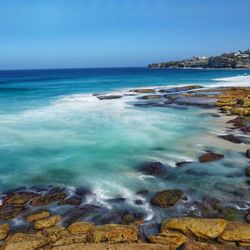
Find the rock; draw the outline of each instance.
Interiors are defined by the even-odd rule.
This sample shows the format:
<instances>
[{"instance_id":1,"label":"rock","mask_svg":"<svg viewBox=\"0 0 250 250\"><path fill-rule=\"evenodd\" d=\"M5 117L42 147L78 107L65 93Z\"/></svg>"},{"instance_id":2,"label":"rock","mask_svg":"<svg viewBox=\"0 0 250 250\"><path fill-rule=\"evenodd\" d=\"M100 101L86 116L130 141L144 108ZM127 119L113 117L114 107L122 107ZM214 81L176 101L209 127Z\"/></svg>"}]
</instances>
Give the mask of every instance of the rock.
<instances>
[{"instance_id":1,"label":"rock","mask_svg":"<svg viewBox=\"0 0 250 250\"><path fill-rule=\"evenodd\" d=\"M189 241L189 242L185 244L184 250L241 250L238 247L234 246L223 245L215 244L210 244L201 242L193 241Z\"/></svg>"},{"instance_id":2,"label":"rock","mask_svg":"<svg viewBox=\"0 0 250 250\"><path fill-rule=\"evenodd\" d=\"M228 121L227 123L231 123L237 128L238 128L242 127L246 125L246 119L243 117L237 116L239 117L237 117L233 119Z\"/></svg>"},{"instance_id":3,"label":"rock","mask_svg":"<svg viewBox=\"0 0 250 250\"><path fill-rule=\"evenodd\" d=\"M229 141L233 143L237 143L238 144L242 143L242 140L239 138L233 135L224 135L222 136L218 136L219 138Z\"/></svg>"},{"instance_id":4,"label":"rock","mask_svg":"<svg viewBox=\"0 0 250 250\"><path fill-rule=\"evenodd\" d=\"M163 190L165 191L157 192L151 200L151 204L152 204L155 206L163 208L167 208L175 205L183 195L183 192L179 190Z\"/></svg>"},{"instance_id":5,"label":"rock","mask_svg":"<svg viewBox=\"0 0 250 250\"><path fill-rule=\"evenodd\" d=\"M8 206L0 206L0 220L9 220L17 217L20 213L24 211L24 207L15 207L7 205Z\"/></svg>"},{"instance_id":6,"label":"rock","mask_svg":"<svg viewBox=\"0 0 250 250\"><path fill-rule=\"evenodd\" d=\"M95 226L95 224L90 222L76 222L72 224L66 229L72 234L77 235L79 235L86 234L89 230Z\"/></svg>"},{"instance_id":7,"label":"rock","mask_svg":"<svg viewBox=\"0 0 250 250\"><path fill-rule=\"evenodd\" d=\"M141 94L148 93L153 93L156 91L153 89L133 89L129 91L132 92L133 92Z\"/></svg>"},{"instance_id":8,"label":"rock","mask_svg":"<svg viewBox=\"0 0 250 250\"><path fill-rule=\"evenodd\" d=\"M164 232L157 236L149 236L148 238L149 242L157 244L169 245L173 245L176 248L180 247L182 245L187 242L188 242L188 238L183 235L182 233L171 231L164 231Z\"/></svg>"},{"instance_id":9,"label":"rock","mask_svg":"<svg viewBox=\"0 0 250 250\"><path fill-rule=\"evenodd\" d=\"M114 99L118 99L122 97L122 95L99 95L96 97L100 100L107 100Z\"/></svg>"},{"instance_id":10,"label":"rock","mask_svg":"<svg viewBox=\"0 0 250 250\"><path fill-rule=\"evenodd\" d=\"M192 163L191 161L180 161L182 162L178 162L177 161L176 166L179 167Z\"/></svg>"},{"instance_id":11,"label":"rock","mask_svg":"<svg viewBox=\"0 0 250 250\"><path fill-rule=\"evenodd\" d=\"M76 196L71 196L73 197L67 198L59 202L58 205L80 205L81 203L81 198L80 198Z\"/></svg>"},{"instance_id":12,"label":"rock","mask_svg":"<svg viewBox=\"0 0 250 250\"><path fill-rule=\"evenodd\" d=\"M53 226L55 227L45 228L42 230L42 233L45 237L49 238L50 241L53 242L57 241L61 237L66 235L66 236L70 235L70 231L69 233L64 227L60 226Z\"/></svg>"},{"instance_id":13,"label":"rock","mask_svg":"<svg viewBox=\"0 0 250 250\"><path fill-rule=\"evenodd\" d=\"M225 157L224 156L224 155L211 152L208 152L204 154L199 157L199 161L202 163L215 161L220 160Z\"/></svg>"},{"instance_id":14,"label":"rock","mask_svg":"<svg viewBox=\"0 0 250 250\"><path fill-rule=\"evenodd\" d=\"M51 216L47 218L38 220L34 222L34 228L38 230L39 229L48 228L54 226L62 220L60 219L62 219L60 215L55 215Z\"/></svg>"},{"instance_id":15,"label":"rock","mask_svg":"<svg viewBox=\"0 0 250 250\"><path fill-rule=\"evenodd\" d=\"M245 242L250 243L250 224L237 222L233 222L229 221L227 226L225 230L220 237L224 240L227 241L234 241Z\"/></svg>"},{"instance_id":16,"label":"rock","mask_svg":"<svg viewBox=\"0 0 250 250\"><path fill-rule=\"evenodd\" d=\"M15 193L12 193L6 196L3 201L3 204L5 205L9 204L7 205L17 206L15 207L23 206L28 203L31 199L39 196L38 194L31 192L19 192Z\"/></svg>"},{"instance_id":17,"label":"rock","mask_svg":"<svg viewBox=\"0 0 250 250\"><path fill-rule=\"evenodd\" d=\"M246 175L250 177L250 166L246 168Z\"/></svg>"},{"instance_id":18,"label":"rock","mask_svg":"<svg viewBox=\"0 0 250 250\"><path fill-rule=\"evenodd\" d=\"M146 96L141 96L137 98L139 99L146 100L150 100L159 99L163 97L160 95L144 95Z\"/></svg>"},{"instance_id":19,"label":"rock","mask_svg":"<svg viewBox=\"0 0 250 250\"><path fill-rule=\"evenodd\" d=\"M143 201L139 199L135 200L134 199L134 204L137 205L143 205Z\"/></svg>"},{"instance_id":20,"label":"rock","mask_svg":"<svg viewBox=\"0 0 250 250\"><path fill-rule=\"evenodd\" d=\"M91 242L96 243L100 243L104 242L109 243L128 243L137 242L138 240L138 230L136 226L132 226L113 224L106 224L108 225L103 225L94 227L90 230L90 234Z\"/></svg>"},{"instance_id":21,"label":"rock","mask_svg":"<svg viewBox=\"0 0 250 250\"><path fill-rule=\"evenodd\" d=\"M250 158L250 149L247 149L246 153L246 157L249 158Z\"/></svg>"},{"instance_id":22,"label":"rock","mask_svg":"<svg viewBox=\"0 0 250 250\"><path fill-rule=\"evenodd\" d=\"M4 224L0 225L0 241L5 239L7 236L10 229L10 228L9 224Z\"/></svg>"},{"instance_id":23,"label":"rock","mask_svg":"<svg viewBox=\"0 0 250 250\"><path fill-rule=\"evenodd\" d=\"M119 197L115 198L107 199L106 201L110 203L121 203L126 201L126 199L122 197Z\"/></svg>"},{"instance_id":24,"label":"rock","mask_svg":"<svg viewBox=\"0 0 250 250\"><path fill-rule=\"evenodd\" d=\"M45 237L36 235L34 234L16 233L16 234L9 236L5 241L3 247L4 250L33 250L42 248L46 246L49 242Z\"/></svg>"},{"instance_id":25,"label":"rock","mask_svg":"<svg viewBox=\"0 0 250 250\"><path fill-rule=\"evenodd\" d=\"M150 244L148 243L131 243L113 244L103 243L99 243L85 244L80 243L76 244L72 244L63 246L56 247L53 247L52 250L70 250L74 249L75 250L107 250L175 250L175 248L171 245Z\"/></svg>"},{"instance_id":26,"label":"rock","mask_svg":"<svg viewBox=\"0 0 250 250\"><path fill-rule=\"evenodd\" d=\"M246 217L247 222L250 223L250 212Z\"/></svg>"},{"instance_id":27,"label":"rock","mask_svg":"<svg viewBox=\"0 0 250 250\"><path fill-rule=\"evenodd\" d=\"M161 231L162 232L166 231L167 230L176 230L180 231L185 234L186 233L190 232L194 235L199 238L208 239L214 239L221 235L225 229L227 225L227 221L223 219L199 219L188 217L185 217L181 218L174 218L165 220L162 224Z\"/></svg>"},{"instance_id":28,"label":"rock","mask_svg":"<svg viewBox=\"0 0 250 250\"><path fill-rule=\"evenodd\" d=\"M167 173L167 169L165 165L163 163L159 162L149 162L151 163L146 163L141 165L139 169L142 172L147 175L157 176L161 176Z\"/></svg>"},{"instance_id":29,"label":"rock","mask_svg":"<svg viewBox=\"0 0 250 250\"><path fill-rule=\"evenodd\" d=\"M60 192L58 193L46 194L46 195L39 197L34 198L31 203L32 206L42 206L47 205L53 203L57 201L63 200L66 196L66 194L62 192Z\"/></svg>"},{"instance_id":30,"label":"rock","mask_svg":"<svg viewBox=\"0 0 250 250\"><path fill-rule=\"evenodd\" d=\"M32 222L37 220L44 219L50 216L50 212L46 210L42 210L44 211L39 211L31 214L27 216L26 215L26 219L28 222Z\"/></svg>"},{"instance_id":31,"label":"rock","mask_svg":"<svg viewBox=\"0 0 250 250\"><path fill-rule=\"evenodd\" d=\"M87 236L88 235L72 235L68 234L70 235L65 235L61 236L58 240L53 243L53 246L63 246L72 244L81 243L86 243L88 239Z\"/></svg>"},{"instance_id":32,"label":"rock","mask_svg":"<svg viewBox=\"0 0 250 250\"><path fill-rule=\"evenodd\" d=\"M143 197L146 197L149 193L149 191L147 190L141 190L137 192L136 191L136 195Z\"/></svg>"},{"instance_id":33,"label":"rock","mask_svg":"<svg viewBox=\"0 0 250 250\"><path fill-rule=\"evenodd\" d=\"M250 133L250 126L243 126L245 127L241 127L241 131L244 133Z\"/></svg>"}]
</instances>

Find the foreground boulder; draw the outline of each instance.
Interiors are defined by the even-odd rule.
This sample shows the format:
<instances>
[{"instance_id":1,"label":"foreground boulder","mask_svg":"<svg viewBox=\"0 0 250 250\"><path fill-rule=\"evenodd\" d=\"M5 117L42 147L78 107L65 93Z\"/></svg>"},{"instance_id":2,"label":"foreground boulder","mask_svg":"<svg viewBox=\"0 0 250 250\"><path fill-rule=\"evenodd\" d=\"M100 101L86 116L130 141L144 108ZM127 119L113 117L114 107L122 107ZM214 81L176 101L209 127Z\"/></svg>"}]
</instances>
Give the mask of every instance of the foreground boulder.
<instances>
[{"instance_id":1,"label":"foreground boulder","mask_svg":"<svg viewBox=\"0 0 250 250\"><path fill-rule=\"evenodd\" d=\"M208 152L204 154L199 157L199 161L202 163L216 161L220 160L225 157L224 156L224 155L211 152Z\"/></svg>"},{"instance_id":2,"label":"foreground boulder","mask_svg":"<svg viewBox=\"0 0 250 250\"><path fill-rule=\"evenodd\" d=\"M221 240L222 239L226 241L236 241L241 242L250 243L250 224L237 222L228 222L228 224L225 230L221 236Z\"/></svg>"},{"instance_id":3,"label":"foreground boulder","mask_svg":"<svg viewBox=\"0 0 250 250\"><path fill-rule=\"evenodd\" d=\"M0 240L4 240L7 236L10 229L10 228L9 224L4 224L0 225Z\"/></svg>"},{"instance_id":4,"label":"foreground boulder","mask_svg":"<svg viewBox=\"0 0 250 250\"><path fill-rule=\"evenodd\" d=\"M34 213L27 216L26 215L26 220L31 223L32 222L37 220L44 219L50 216L50 212L46 210L42 210L44 211L39 211Z\"/></svg>"},{"instance_id":5,"label":"foreground boulder","mask_svg":"<svg viewBox=\"0 0 250 250\"><path fill-rule=\"evenodd\" d=\"M227 221L223 219L199 219L187 217L183 217L185 218L174 218L165 220L162 224L161 232L163 232L167 230L177 230L183 232L184 234L190 232L194 235L199 238L208 239L214 239L218 237L222 234L225 229L227 225Z\"/></svg>"},{"instance_id":6,"label":"foreground boulder","mask_svg":"<svg viewBox=\"0 0 250 250\"><path fill-rule=\"evenodd\" d=\"M45 237L38 235L40 236L33 234L17 233L13 235L12 235L6 239L3 245L3 249L6 250L28 250L39 249L44 247L50 242Z\"/></svg>"},{"instance_id":7,"label":"foreground boulder","mask_svg":"<svg viewBox=\"0 0 250 250\"><path fill-rule=\"evenodd\" d=\"M106 224L108 225L104 225L93 227L90 231L90 241L94 243L99 243L103 242L110 243L124 243L124 242L128 243L137 242L138 240L138 229L136 226L132 226L113 224Z\"/></svg>"},{"instance_id":8,"label":"foreground boulder","mask_svg":"<svg viewBox=\"0 0 250 250\"><path fill-rule=\"evenodd\" d=\"M53 215L55 216L51 216L47 218L38 220L34 222L34 228L38 230L39 229L48 228L53 226L60 222L62 218L61 217L60 215Z\"/></svg>"},{"instance_id":9,"label":"foreground boulder","mask_svg":"<svg viewBox=\"0 0 250 250\"><path fill-rule=\"evenodd\" d=\"M31 192L19 192L15 193L12 193L7 195L4 199L3 204L6 205L11 205L17 207L26 205L32 198L39 197L39 195L35 193Z\"/></svg>"},{"instance_id":10,"label":"foreground boulder","mask_svg":"<svg viewBox=\"0 0 250 250\"><path fill-rule=\"evenodd\" d=\"M193 241L191 241L186 244L185 245L184 250L237 250L242 249L235 246L228 245L214 244L209 244L201 242Z\"/></svg>"},{"instance_id":11,"label":"foreground boulder","mask_svg":"<svg viewBox=\"0 0 250 250\"><path fill-rule=\"evenodd\" d=\"M167 208L175 205L183 195L183 192L179 190L163 190L165 191L157 192L151 200L151 204L155 206L163 208Z\"/></svg>"},{"instance_id":12,"label":"foreground boulder","mask_svg":"<svg viewBox=\"0 0 250 250\"><path fill-rule=\"evenodd\" d=\"M76 222L72 224L66 229L72 234L79 235L86 234L89 230L95 226L95 224L90 222Z\"/></svg>"},{"instance_id":13,"label":"foreground boulder","mask_svg":"<svg viewBox=\"0 0 250 250\"><path fill-rule=\"evenodd\" d=\"M170 231L167 230L167 231L162 232L160 235L156 236L148 236L149 242L159 244L168 245L172 245L176 248L180 247L182 245L187 242L188 242L188 238L183 235L183 234L178 232Z\"/></svg>"}]
</instances>

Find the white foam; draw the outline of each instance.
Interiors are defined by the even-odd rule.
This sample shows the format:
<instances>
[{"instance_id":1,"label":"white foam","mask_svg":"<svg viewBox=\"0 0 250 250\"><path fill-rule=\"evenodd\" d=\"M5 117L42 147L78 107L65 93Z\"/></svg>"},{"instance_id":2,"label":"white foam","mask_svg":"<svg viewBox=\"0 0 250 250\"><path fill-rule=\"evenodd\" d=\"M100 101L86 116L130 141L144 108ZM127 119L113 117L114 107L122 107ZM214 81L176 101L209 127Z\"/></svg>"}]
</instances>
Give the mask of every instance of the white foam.
<instances>
[{"instance_id":1,"label":"white foam","mask_svg":"<svg viewBox=\"0 0 250 250\"><path fill-rule=\"evenodd\" d=\"M219 87L217 86L226 87L230 86L239 87L237 86L245 87L249 87L250 85L250 75L245 74L243 75L236 76L230 77L218 78L212 79L216 82L218 83L209 85L209 87Z\"/></svg>"}]
</instances>

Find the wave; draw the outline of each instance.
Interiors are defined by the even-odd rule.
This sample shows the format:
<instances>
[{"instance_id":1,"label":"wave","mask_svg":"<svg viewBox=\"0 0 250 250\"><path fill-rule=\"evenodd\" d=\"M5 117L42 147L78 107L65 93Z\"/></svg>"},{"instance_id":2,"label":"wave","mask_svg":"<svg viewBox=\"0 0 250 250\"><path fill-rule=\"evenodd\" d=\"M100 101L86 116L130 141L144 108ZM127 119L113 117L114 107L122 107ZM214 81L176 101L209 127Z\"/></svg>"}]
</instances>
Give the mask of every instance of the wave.
<instances>
[{"instance_id":1,"label":"wave","mask_svg":"<svg viewBox=\"0 0 250 250\"><path fill-rule=\"evenodd\" d=\"M230 86L239 87L237 86L245 87L249 87L250 85L250 75L243 74L245 75L234 76L232 77L216 78L212 80L218 83L209 85L211 87L219 87L217 86L226 87Z\"/></svg>"}]
</instances>

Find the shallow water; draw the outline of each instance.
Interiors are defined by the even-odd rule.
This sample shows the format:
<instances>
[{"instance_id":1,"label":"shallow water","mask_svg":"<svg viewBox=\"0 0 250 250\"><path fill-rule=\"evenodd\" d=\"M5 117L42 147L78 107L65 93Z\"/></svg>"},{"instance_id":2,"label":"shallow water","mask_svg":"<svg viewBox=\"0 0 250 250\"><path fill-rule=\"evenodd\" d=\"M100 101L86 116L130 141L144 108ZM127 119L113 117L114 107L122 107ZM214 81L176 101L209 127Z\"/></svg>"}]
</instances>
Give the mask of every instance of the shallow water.
<instances>
[{"instance_id":1,"label":"shallow water","mask_svg":"<svg viewBox=\"0 0 250 250\"><path fill-rule=\"evenodd\" d=\"M110 205L105 200L109 198L120 197L126 198L126 205L112 205L142 210L149 218L159 210L146 204L139 206L134 205L135 191L146 189L153 193L161 190L175 188L183 190L187 199L173 209L168 209L167 214L185 213L192 208L185 205L189 202L197 201L205 197L215 197L231 205L246 209L250 203L249 188L244 172L248 163L243 153L248 146L244 144L234 144L216 137L225 133L228 129L225 124L227 120L233 118L220 114L220 119L205 114L218 111L193 107L185 109L165 107L137 107L133 105L136 100L136 96L125 96L121 99L101 100L91 94L96 92L117 91L137 87L193 83L207 85L230 83L230 76L244 75L237 78L245 85L249 83L248 71L236 71L162 70L130 69L124 70L120 69L106 70L102 69L93 71L49 71L1 72L0 98L0 192L23 186L53 185L66 186L72 188L79 186L89 187L96 195L92 200L90 196L88 203ZM160 161L174 168L163 179L144 175L138 171L138 165L150 161ZM212 150L225 155L224 159L218 162L199 164L196 159L206 150ZM177 168L175 164L182 161L192 161L193 163ZM167 211L160 211L159 216L164 216ZM224 77L221 81L217 77Z\"/></svg>"}]
</instances>

